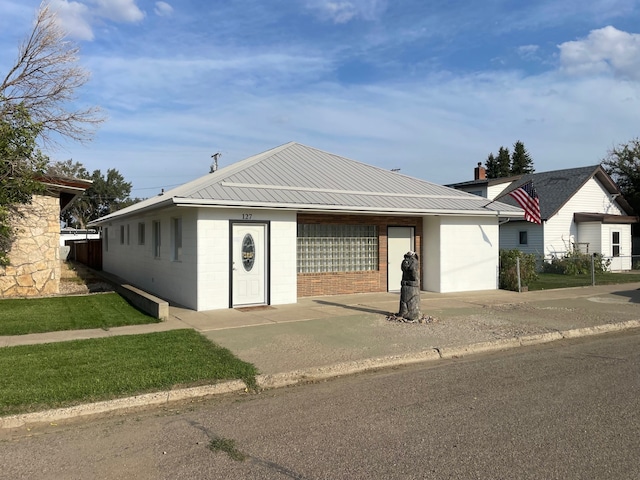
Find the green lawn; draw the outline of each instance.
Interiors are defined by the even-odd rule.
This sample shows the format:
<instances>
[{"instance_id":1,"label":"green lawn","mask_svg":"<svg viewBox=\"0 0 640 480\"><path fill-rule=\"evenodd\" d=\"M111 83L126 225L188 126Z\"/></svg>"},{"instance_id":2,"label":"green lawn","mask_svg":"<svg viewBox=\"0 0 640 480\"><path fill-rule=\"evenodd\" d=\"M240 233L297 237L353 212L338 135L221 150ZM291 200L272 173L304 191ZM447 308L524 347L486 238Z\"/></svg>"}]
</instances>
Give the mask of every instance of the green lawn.
<instances>
[{"instance_id":1,"label":"green lawn","mask_svg":"<svg viewBox=\"0 0 640 480\"><path fill-rule=\"evenodd\" d=\"M0 335L18 335L65 330L100 328L106 329L119 326L155 323L160 321L143 313L129 305L121 296L115 293L106 293L91 295L41 298L33 299L6 299L0 300Z\"/></svg>"},{"instance_id":2,"label":"green lawn","mask_svg":"<svg viewBox=\"0 0 640 480\"><path fill-rule=\"evenodd\" d=\"M529 284L529 290L542 290L592 285L592 279L590 274L584 275L573 275L551 274L539 273L537 279ZM595 279L596 285L620 284L636 282L640 282L640 273L607 273L596 274Z\"/></svg>"},{"instance_id":3,"label":"green lawn","mask_svg":"<svg viewBox=\"0 0 640 480\"><path fill-rule=\"evenodd\" d=\"M240 360L227 349L217 346L193 330L176 330L166 332L54 343L0 348L0 416L135 395L147 392L170 389L177 386L188 386L214 383L221 380L242 379L251 387L255 385L256 368L251 364Z\"/></svg>"}]
</instances>

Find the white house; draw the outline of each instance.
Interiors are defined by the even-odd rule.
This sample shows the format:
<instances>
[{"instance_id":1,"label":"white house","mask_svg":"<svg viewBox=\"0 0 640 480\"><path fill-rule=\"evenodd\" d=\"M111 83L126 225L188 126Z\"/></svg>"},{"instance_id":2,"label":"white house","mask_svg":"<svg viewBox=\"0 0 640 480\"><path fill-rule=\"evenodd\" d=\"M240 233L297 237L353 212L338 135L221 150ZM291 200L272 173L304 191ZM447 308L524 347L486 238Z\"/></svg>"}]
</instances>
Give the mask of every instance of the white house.
<instances>
[{"instance_id":1,"label":"white house","mask_svg":"<svg viewBox=\"0 0 640 480\"><path fill-rule=\"evenodd\" d=\"M400 290L402 256L409 250L419 253L423 289L444 292L497 289L498 225L501 220L524 217L521 209L456 190L358 162L296 143L288 143L231 165L91 223L103 227L103 269L155 295L197 311L241 306L296 303L298 297Z\"/></svg>"},{"instance_id":2,"label":"white house","mask_svg":"<svg viewBox=\"0 0 640 480\"><path fill-rule=\"evenodd\" d=\"M568 252L577 249L584 253L599 253L611 259L611 271L632 269L631 255L632 251L631 224L638 222L638 218L611 178L600 165L529 174L505 178L487 179L480 163L475 170L475 180L451 185L455 188L512 205L518 205L508 193L531 180L539 197L542 222L541 226L521 220L510 221L500 226L500 248L509 249L515 248L547 258L564 256Z\"/></svg>"}]
</instances>

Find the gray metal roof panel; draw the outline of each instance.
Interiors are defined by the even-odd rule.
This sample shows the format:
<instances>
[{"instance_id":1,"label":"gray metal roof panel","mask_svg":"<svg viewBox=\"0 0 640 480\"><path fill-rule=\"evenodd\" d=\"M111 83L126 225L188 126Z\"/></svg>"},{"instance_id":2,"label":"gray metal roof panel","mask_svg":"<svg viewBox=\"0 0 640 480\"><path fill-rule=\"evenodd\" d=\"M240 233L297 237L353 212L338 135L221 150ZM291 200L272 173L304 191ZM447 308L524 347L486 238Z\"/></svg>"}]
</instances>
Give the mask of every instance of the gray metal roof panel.
<instances>
[{"instance_id":1,"label":"gray metal roof panel","mask_svg":"<svg viewBox=\"0 0 640 480\"><path fill-rule=\"evenodd\" d=\"M144 201L105 217L97 222L117 216L134 213L139 210L152 208L171 199L176 203L201 204L232 205L255 203L256 207L278 207L298 204L306 208L328 206L345 210L360 208L399 211L467 211L471 213L486 213L497 211L518 215L522 213L519 207L497 202L489 205L486 199L465 192L362 163L293 142L248 158L170 190L159 196Z\"/></svg>"}]
</instances>

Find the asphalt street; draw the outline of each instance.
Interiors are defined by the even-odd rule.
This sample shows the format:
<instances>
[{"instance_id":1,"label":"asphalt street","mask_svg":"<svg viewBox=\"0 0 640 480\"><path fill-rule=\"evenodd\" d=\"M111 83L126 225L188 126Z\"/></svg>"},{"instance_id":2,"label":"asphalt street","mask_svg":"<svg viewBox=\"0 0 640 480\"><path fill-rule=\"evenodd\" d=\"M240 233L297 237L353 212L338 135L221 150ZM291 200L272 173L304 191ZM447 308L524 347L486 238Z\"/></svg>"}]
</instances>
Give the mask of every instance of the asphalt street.
<instances>
[{"instance_id":1,"label":"asphalt street","mask_svg":"<svg viewBox=\"0 0 640 480\"><path fill-rule=\"evenodd\" d=\"M173 479L260 478L333 479L374 478L397 479L423 478L536 479L640 479L640 468L637 458L640 447L640 333L636 329L621 333L567 340L505 351L378 371L255 394L222 396L202 401L92 419L80 419L16 430L0 430L0 479ZM231 458L234 450L245 457L242 461ZM214 441L222 450L211 449Z\"/></svg>"}]
</instances>

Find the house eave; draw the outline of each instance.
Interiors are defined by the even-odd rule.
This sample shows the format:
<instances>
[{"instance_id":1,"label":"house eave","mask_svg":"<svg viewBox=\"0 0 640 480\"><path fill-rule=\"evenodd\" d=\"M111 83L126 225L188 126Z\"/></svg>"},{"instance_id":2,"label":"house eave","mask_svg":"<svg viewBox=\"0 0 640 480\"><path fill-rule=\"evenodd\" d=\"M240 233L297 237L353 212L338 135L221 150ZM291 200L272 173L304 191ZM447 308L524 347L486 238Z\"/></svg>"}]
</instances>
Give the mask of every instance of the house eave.
<instances>
[{"instance_id":1,"label":"house eave","mask_svg":"<svg viewBox=\"0 0 640 480\"><path fill-rule=\"evenodd\" d=\"M574 223L585 223L592 222L606 224L631 224L638 223L640 219L638 216L620 215L597 213L584 213L576 212L574 215Z\"/></svg>"},{"instance_id":2,"label":"house eave","mask_svg":"<svg viewBox=\"0 0 640 480\"><path fill-rule=\"evenodd\" d=\"M496 210L463 210L441 209L420 209L388 208L352 206L281 203L259 204L252 202L235 201L233 202L217 200L181 198L173 198L175 206L191 207L234 208L275 209L314 212L334 212L358 214L361 213L383 215L390 214L403 215L401 214L421 215L494 216L518 218L524 215L520 212L504 212Z\"/></svg>"}]
</instances>

